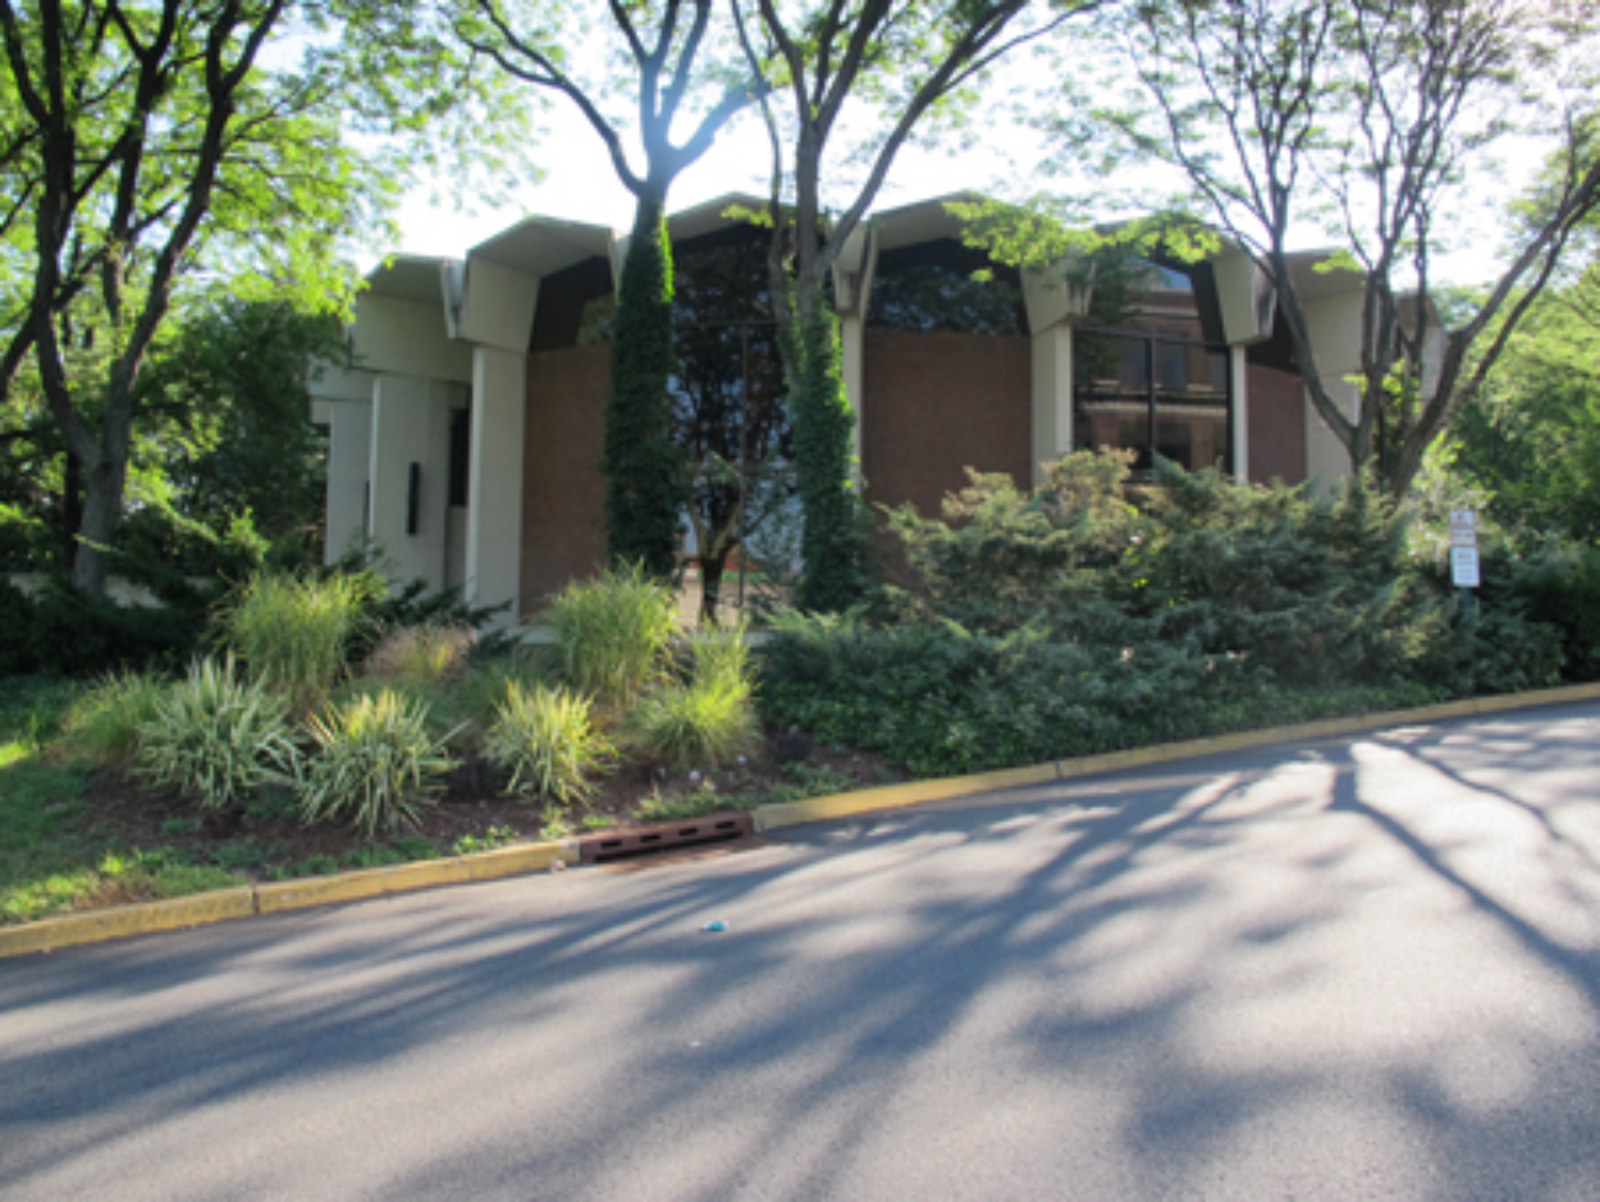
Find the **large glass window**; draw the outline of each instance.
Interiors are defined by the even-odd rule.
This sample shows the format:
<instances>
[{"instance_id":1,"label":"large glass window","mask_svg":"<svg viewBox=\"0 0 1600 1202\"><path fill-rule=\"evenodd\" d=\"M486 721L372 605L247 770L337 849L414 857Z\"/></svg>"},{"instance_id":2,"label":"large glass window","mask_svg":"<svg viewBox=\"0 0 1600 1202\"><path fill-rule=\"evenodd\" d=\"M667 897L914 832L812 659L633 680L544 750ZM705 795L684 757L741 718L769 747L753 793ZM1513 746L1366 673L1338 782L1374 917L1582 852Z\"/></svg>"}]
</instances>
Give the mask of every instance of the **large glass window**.
<instances>
[{"instance_id":1,"label":"large glass window","mask_svg":"<svg viewBox=\"0 0 1600 1202\"><path fill-rule=\"evenodd\" d=\"M993 263L985 252L948 237L883 251L878 258L867 320L868 327L893 330L942 331L972 334L1024 335L1028 332L1020 279L1015 269Z\"/></svg>"},{"instance_id":2,"label":"large glass window","mask_svg":"<svg viewBox=\"0 0 1600 1202\"><path fill-rule=\"evenodd\" d=\"M1079 330L1074 338L1074 444L1076 449L1118 449L1135 451L1135 470L1149 471L1154 453L1192 470L1215 466L1231 471L1229 360L1226 348L1193 341L1127 331Z\"/></svg>"},{"instance_id":3,"label":"large glass window","mask_svg":"<svg viewBox=\"0 0 1600 1202\"><path fill-rule=\"evenodd\" d=\"M735 227L674 246L674 334L678 365L671 382L674 440L686 452L692 474L690 513L691 553L700 565L706 617L730 597L720 588L724 572L741 567L741 549L759 548L778 526L794 524L793 446L767 266L769 233L753 227ZM739 571L736 592L743 594L747 573Z\"/></svg>"}]
</instances>

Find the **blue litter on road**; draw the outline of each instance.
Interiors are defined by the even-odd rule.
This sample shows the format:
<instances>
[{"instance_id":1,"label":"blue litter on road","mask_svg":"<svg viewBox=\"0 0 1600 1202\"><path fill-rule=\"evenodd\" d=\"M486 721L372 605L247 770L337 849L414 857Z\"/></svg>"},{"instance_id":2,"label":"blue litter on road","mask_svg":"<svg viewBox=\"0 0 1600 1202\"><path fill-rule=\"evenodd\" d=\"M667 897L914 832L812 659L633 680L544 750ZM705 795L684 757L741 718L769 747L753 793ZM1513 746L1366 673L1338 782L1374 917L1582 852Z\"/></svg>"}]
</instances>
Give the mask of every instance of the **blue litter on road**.
<instances>
[{"instance_id":1,"label":"blue litter on road","mask_svg":"<svg viewBox=\"0 0 1600 1202\"><path fill-rule=\"evenodd\" d=\"M701 929L706 933L720 933L725 932L729 929L727 923L720 920L705 923Z\"/></svg>"}]
</instances>

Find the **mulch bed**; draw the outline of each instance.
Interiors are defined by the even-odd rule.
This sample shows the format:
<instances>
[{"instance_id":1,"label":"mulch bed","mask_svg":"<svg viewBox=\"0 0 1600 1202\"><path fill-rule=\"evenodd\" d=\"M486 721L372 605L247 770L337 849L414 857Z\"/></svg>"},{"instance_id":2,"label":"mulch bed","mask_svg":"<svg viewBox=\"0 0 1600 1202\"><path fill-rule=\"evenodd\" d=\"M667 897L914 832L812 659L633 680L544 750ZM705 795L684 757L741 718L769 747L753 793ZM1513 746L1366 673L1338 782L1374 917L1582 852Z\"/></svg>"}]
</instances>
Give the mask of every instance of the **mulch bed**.
<instances>
[{"instance_id":1,"label":"mulch bed","mask_svg":"<svg viewBox=\"0 0 1600 1202\"><path fill-rule=\"evenodd\" d=\"M428 857L417 839L432 844L439 855L450 855L464 838L500 843L542 840L547 801L504 797L491 764L470 762L454 772L433 804L422 808L417 826L369 837L347 826L300 824L287 791L219 811L207 811L179 796L148 792L119 771L101 771L90 781L82 808L98 840L127 849L170 848L195 863L214 863L252 881L360 866L363 855L388 852L391 859ZM718 795L744 801L744 809L769 799L774 790L791 789L801 780L832 781L839 789L864 788L907 778L872 753L802 744L802 758L779 736L743 763L705 774L627 763L601 780L594 798L565 811L574 835L652 822L638 817L639 806L652 799L668 802L705 792L708 782Z\"/></svg>"}]
</instances>

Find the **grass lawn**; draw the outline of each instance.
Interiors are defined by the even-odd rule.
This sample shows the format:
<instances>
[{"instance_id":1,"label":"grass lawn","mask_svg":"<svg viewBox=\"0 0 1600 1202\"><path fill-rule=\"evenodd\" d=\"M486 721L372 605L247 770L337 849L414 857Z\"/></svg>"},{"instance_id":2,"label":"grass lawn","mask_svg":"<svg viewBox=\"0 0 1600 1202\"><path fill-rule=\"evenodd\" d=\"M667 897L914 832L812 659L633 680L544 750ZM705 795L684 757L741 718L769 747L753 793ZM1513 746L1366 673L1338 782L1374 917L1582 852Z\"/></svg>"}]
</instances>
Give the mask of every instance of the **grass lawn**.
<instances>
[{"instance_id":1,"label":"grass lawn","mask_svg":"<svg viewBox=\"0 0 1600 1202\"><path fill-rule=\"evenodd\" d=\"M104 900L170 897L239 883L236 876L211 865L198 864L168 848L131 849L100 829L85 800L91 776L84 766L50 754L48 748L79 685L49 680L9 679L0 687L0 923L23 922Z\"/></svg>"}]
</instances>

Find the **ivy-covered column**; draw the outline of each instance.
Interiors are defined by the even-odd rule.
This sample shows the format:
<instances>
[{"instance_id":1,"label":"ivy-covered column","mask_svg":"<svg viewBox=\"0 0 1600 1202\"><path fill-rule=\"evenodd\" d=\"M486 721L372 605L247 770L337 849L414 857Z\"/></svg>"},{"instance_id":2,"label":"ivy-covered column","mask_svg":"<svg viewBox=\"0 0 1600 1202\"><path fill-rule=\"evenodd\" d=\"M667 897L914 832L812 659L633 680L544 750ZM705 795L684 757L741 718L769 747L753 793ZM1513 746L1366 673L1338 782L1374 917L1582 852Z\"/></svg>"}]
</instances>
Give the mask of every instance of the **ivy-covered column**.
<instances>
[{"instance_id":1,"label":"ivy-covered column","mask_svg":"<svg viewBox=\"0 0 1600 1202\"><path fill-rule=\"evenodd\" d=\"M866 542L865 517L852 469L855 422L841 376L838 320L828 306L819 304L798 332L800 371L792 404L797 482L805 523L802 539L803 574L796 596L796 605L805 610L832 612L843 610L863 598L866 584L865 557Z\"/></svg>"},{"instance_id":2,"label":"ivy-covered column","mask_svg":"<svg viewBox=\"0 0 1600 1202\"><path fill-rule=\"evenodd\" d=\"M639 563L649 575L666 579L676 574L683 515L689 497L682 453L670 440L670 380L675 367L672 321L673 286L670 251L661 198L649 203L641 200L623 266L612 346L610 397L606 417L606 440L602 468L607 478L606 512L608 557L613 564Z\"/></svg>"}]
</instances>

